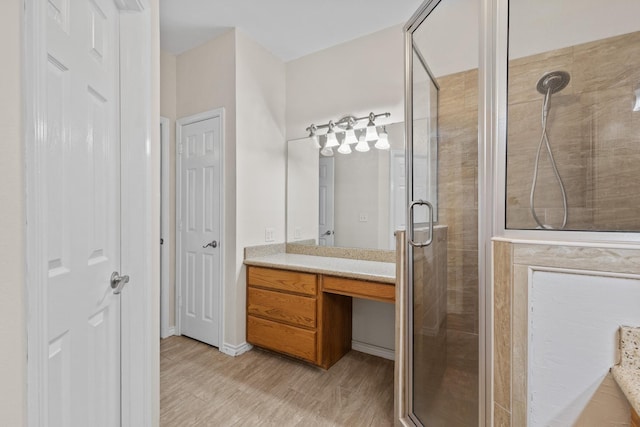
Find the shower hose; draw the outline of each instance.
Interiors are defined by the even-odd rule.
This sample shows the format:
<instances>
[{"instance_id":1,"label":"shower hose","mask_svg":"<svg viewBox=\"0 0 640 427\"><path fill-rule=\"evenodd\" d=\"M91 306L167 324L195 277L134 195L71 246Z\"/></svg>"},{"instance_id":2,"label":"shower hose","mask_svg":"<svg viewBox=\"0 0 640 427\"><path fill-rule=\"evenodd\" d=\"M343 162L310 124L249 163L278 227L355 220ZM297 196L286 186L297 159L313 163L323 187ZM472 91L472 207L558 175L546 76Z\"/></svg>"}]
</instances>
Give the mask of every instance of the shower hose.
<instances>
[{"instance_id":1,"label":"shower hose","mask_svg":"<svg viewBox=\"0 0 640 427\"><path fill-rule=\"evenodd\" d=\"M562 225L558 228L564 229L566 225L568 216L567 199L565 188L560 175L552 152L547 132L547 117L550 109L551 89L548 89L545 95L542 107L542 134L538 146L535 160L533 177L530 195L530 207L531 213L538 226L539 229L555 229L551 225L545 224L539 219L535 211L535 204L534 199L539 167L540 156L543 145L545 146L547 151L554 174L561 190L564 212Z\"/></svg>"}]
</instances>

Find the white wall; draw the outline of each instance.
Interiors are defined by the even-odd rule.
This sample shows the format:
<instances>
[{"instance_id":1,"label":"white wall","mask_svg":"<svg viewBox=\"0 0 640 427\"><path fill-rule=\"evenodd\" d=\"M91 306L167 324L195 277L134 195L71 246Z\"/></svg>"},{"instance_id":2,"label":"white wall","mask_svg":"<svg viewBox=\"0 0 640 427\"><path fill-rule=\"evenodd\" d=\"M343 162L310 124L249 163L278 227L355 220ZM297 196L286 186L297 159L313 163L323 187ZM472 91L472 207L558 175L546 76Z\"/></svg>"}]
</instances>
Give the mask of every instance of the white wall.
<instances>
[{"instance_id":1,"label":"white wall","mask_svg":"<svg viewBox=\"0 0 640 427\"><path fill-rule=\"evenodd\" d=\"M640 3L636 0L615 0L604 2L596 0L541 0L537 1L523 0L509 0L509 19L510 35L509 46L511 58L518 58L640 30ZM472 0L462 0L452 2L442 1L427 19L427 25L423 25L415 34L416 41L433 73L437 77L472 69L478 67L479 2Z\"/></svg>"},{"instance_id":2,"label":"white wall","mask_svg":"<svg viewBox=\"0 0 640 427\"><path fill-rule=\"evenodd\" d=\"M246 275L243 263L244 247L265 244L265 228L272 228L274 241L268 243L283 243L285 239L285 200L286 150L285 127L285 64L241 31L236 30L236 176L237 192L236 196L237 228L236 259L235 273L237 278L236 293L235 344L245 341L246 303Z\"/></svg>"},{"instance_id":3,"label":"white wall","mask_svg":"<svg viewBox=\"0 0 640 427\"><path fill-rule=\"evenodd\" d=\"M286 237L289 242L312 239L317 242L319 225L319 155L318 150L308 137L288 142L287 159L287 215L286 222L287 226Z\"/></svg>"},{"instance_id":4,"label":"white wall","mask_svg":"<svg viewBox=\"0 0 640 427\"><path fill-rule=\"evenodd\" d=\"M629 410L624 401L619 405L621 394L615 385L611 390L609 369L619 360L618 328L622 325L639 325L640 279L598 276L545 271L534 271L531 276L529 295L530 306L529 337L529 371L528 380L529 426L608 425L621 425L628 420ZM603 405L608 411L588 411L589 405Z\"/></svg>"},{"instance_id":5,"label":"white wall","mask_svg":"<svg viewBox=\"0 0 640 427\"><path fill-rule=\"evenodd\" d=\"M219 37L178 56L176 68L176 115L178 119L221 107L225 107L224 140L223 148L224 162L224 232L222 239L224 270L223 284L227 307L222 314L225 320L224 340L236 339L235 308L239 305L236 296L236 156L235 40L235 31L231 30Z\"/></svg>"},{"instance_id":6,"label":"white wall","mask_svg":"<svg viewBox=\"0 0 640 427\"><path fill-rule=\"evenodd\" d=\"M471 69L478 68L479 52L478 40L479 36L480 2L473 0L462 0L458 1L442 1L427 18L425 22L414 34L415 42L430 68L434 76L438 77Z\"/></svg>"},{"instance_id":7,"label":"white wall","mask_svg":"<svg viewBox=\"0 0 640 427\"><path fill-rule=\"evenodd\" d=\"M605 2L596 0L540 0L533 2L526 0L510 0L510 54L511 58L517 58L628 33L640 30L640 3L636 0L610 0Z\"/></svg>"},{"instance_id":8,"label":"white wall","mask_svg":"<svg viewBox=\"0 0 640 427\"><path fill-rule=\"evenodd\" d=\"M2 348L0 352L0 425L11 426L20 426L26 424L26 329L24 288L25 280L25 249L24 180L23 176L24 170L22 115L21 70L22 11L23 5L22 0L8 0L3 3L2 14L0 14L0 49L3 59L3 65L0 70L0 132L3 140L0 146L0 225L0 297L0 341Z\"/></svg>"},{"instance_id":9,"label":"white wall","mask_svg":"<svg viewBox=\"0 0 640 427\"><path fill-rule=\"evenodd\" d=\"M287 140L295 139L307 136L305 129L311 124L322 124L347 114L352 114L359 117L367 115L372 111L376 113L389 112L393 114L386 122L378 119L377 124L391 123L404 120L404 41L402 27L398 25L297 59L286 64L287 80L286 86L287 128Z\"/></svg>"},{"instance_id":10,"label":"white wall","mask_svg":"<svg viewBox=\"0 0 640 427\"><path fill-rule=\"evenodd\" d=\"M305 129L311 124L322 124L331 119L337 119L345 115L365 116L372 111L376 113L391 112L391 117L385 120L377 120L376 125L404 121L404 40L402 26L398 25L297 59L286 64L286 127L288 140L307 136ZM395 324L394 305L354 299L353 310L353 340L393 350L394 329L382 327Z\"/></svg>"},{"instance_id":11,"label":"white wall","mask_svg":"<svg viewBox=\"0 0 640 427\"><path fill-rule=\"evenodd\" d=\"M283 63L240 31L234 29L177 57L176 86L177 98L176 117L180 118L221 107L225 107L224 174L224 234L222 242L225 273L223 280L225 303L223 312L224 322L224 345L241 346L245 340L245 310L246 292L243 247L265 244L265 228L274 228L274 243L284 243L285 227L285 67Z\"/></svg>"}]
</instances>

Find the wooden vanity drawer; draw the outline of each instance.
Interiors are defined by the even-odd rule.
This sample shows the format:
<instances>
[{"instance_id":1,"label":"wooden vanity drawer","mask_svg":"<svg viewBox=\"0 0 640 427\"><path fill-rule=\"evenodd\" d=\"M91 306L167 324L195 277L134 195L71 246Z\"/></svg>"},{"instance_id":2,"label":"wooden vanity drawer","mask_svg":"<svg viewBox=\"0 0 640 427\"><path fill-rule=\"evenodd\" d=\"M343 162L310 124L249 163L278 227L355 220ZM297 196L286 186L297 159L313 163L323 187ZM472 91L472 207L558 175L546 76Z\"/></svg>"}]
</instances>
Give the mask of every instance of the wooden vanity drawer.
<instances>
[{"instance_id":1,"label":"wooden vanity drawer","mask_svg":"<svg viewBox=\"0 0 640 427\"><path fill-rule=\"evenodd\" d=\"M248 296L247 311L249 314L297 325L312 328L316 328L316 299L314 298L267 290L256 288L248 287Z\"/></svg>"},{"instance_id":2,"label":"wooden vanity drawer","mask_svg":"<svg viewBox=\"0 0 640 427\"><path fill-rule=\"evenodd\" d=\"M323 291L333 293L350 296L366 298L380 301L393 303L395 300L395 285L389 284L352 279L328 276L323 276Z\"/></svg>"},{"instance_id":3,"label":"wooden vanity drawer","mask_svg":"<svg viewBox=\"0 0 640 427\"><path fill-rule=\"evenodd\" d=\"M317 331L315 331L292 326L248 315L247 318L247 341L257 346L280 352L306 360L317 364L316 341Z\"/></svg>"},{"instance_id":4,"label":"wooden vanity drawer","mask_svg":"<svg viewBox=\"0 0 640 427\"><path fill-rule=\"evenodd\" d=\"M315 274L297 272L258 267L250 266L248 269L248 284L250 285L285 291L308 295L315 296L317 291L317 278Z\"/></svg>"}]
</instances>

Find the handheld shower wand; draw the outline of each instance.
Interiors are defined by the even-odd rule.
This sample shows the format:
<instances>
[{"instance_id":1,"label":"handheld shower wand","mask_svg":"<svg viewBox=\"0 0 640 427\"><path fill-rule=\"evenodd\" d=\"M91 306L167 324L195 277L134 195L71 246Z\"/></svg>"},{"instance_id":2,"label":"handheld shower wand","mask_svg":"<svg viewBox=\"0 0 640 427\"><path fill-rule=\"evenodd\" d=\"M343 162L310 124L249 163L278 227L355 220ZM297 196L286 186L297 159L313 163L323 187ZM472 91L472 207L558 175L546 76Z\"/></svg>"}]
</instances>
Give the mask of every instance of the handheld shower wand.
<instances>
[{"instance_id":1,"label":"handheld shower wand","mask_svg":"<svg viewBox=\"0 0 640 427\"><path fill-rule=\"evenodd\" d=\"M547 132L547 120L550 108L551 95L565 88L568 84L570 80L570 76L567 72L561 71L553 71L542 76L537 83L537 91L544 95L541 118L542 132L541 138L537 149L530 195L530 207L531 213L539 228L544 229L551 229L555 228L546 224L539 219L535 211L535 204L534 200L539 166L540 155L543 145L545 145L555 177L559 185L562 197L564 211L562 224L559 228L564 229L567 223L568 215L567 197L564 185L558 170L551 148Z\"/></svg>"}]
</instances>

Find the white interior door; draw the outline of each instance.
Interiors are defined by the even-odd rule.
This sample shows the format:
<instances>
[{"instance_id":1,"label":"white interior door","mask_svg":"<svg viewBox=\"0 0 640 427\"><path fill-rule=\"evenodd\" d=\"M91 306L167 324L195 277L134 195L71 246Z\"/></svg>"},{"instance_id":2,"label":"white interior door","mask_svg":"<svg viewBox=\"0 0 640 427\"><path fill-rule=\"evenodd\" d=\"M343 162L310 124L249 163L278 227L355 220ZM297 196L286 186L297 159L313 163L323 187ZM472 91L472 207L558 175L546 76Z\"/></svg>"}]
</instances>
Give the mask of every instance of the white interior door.
<instances>
[{"instance_id":1,"label":"white interior door","mask_svg":"<svg viewBox=\"0 0 640 427\"><path fill-rule=\"evenodd\" d=\"M179 261L180 299L179 303L180 323L180 333L214 346L219 346L221 270L221 173L221 116L210 118L181 126L179 156L180 156L179 241L178 253Z\"/></svg>"},{"instance_id":2,"label":"white interior door","mask_svg":"<svg viewBox=\"0 0 640 427\"><path fill-rule=\"evenodd\" d=\"M46 245L48 358L45 370L47 387L46 396L48 426L117 426L121 425L120 374L120 296L115 294L110 285L110 275L120 269L120 169L118 12L111 0L50 0L47 27L46 48L48 59L46 66L46 152L42 171L45 177L45 221L44 230Z\"/></svg>"},{"instance_id":3,"label":"white interior door","mask_svg":"<svg viewBox=\"0 0 640 427\"><path fill-rule=\"evenodd\" d=\"M318 245L323 246L334 246L334 157L320 157L319 164L319 232Z\"/></svg>"}]
</instances>

